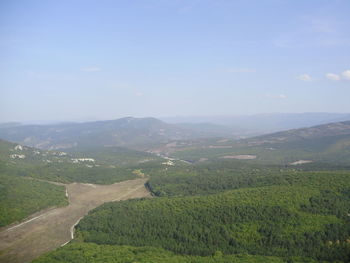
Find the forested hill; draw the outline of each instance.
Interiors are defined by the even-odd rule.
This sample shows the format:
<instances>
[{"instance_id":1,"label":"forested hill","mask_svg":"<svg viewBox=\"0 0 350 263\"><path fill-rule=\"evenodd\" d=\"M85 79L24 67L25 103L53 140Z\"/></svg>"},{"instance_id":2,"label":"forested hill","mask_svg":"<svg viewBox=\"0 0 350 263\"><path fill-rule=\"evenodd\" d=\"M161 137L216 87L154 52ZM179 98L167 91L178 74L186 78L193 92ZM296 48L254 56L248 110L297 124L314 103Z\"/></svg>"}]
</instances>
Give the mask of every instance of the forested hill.
<instances>
[{"instance_id":1,"label":"forested hill","mask_svg":"<svg viewBox=\"0 0 350 263\"><path fill-rule=\"evenodd\" d=\"M106 204L94 210L78 224L78 239L99 244L143 246L152 246L165 248L179 254L206 255L212 255L219 250L226 254L255 254L268 256L291 257L304 257L316 260L349 262L350 258L349 248L350 226L348 213L350 206L350 172L297 172L289 171L287 176L280 175L271 180L269 186L262 186L253 183L248 187L212 195L206 195L187 197L165 197L148 200L131 201Z\"/></svg>"}]
</instances>

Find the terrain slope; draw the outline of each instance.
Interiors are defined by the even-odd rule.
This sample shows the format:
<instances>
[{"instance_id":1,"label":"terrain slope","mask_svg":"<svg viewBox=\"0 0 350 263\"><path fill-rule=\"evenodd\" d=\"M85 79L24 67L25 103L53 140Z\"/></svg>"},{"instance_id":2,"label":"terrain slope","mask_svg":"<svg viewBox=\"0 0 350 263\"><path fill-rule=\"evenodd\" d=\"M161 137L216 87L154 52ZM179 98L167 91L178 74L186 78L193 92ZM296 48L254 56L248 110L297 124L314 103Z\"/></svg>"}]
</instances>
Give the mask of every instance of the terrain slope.
<instances>
[{"instance_id":1,"label":"terrain slope","mask_svg":"<svg viewBox=\"0 0 350 263\"><path fill-rule=\"evenodd\" d=\"M69 201L69 205L67 206L46 211L36 214L19 224L10 226L0 232L0 262L13 263L19 262L22 263L29 262L44 253L55 249L70 241L73 237L74 226L78 223L80 219L92 209L106 202L122 200L133 198L149 197L149 193L144 186L146 179L136 179L108 185L102 185L74 183L66 185L67 192Z\"/></svg>"}]
</instances>

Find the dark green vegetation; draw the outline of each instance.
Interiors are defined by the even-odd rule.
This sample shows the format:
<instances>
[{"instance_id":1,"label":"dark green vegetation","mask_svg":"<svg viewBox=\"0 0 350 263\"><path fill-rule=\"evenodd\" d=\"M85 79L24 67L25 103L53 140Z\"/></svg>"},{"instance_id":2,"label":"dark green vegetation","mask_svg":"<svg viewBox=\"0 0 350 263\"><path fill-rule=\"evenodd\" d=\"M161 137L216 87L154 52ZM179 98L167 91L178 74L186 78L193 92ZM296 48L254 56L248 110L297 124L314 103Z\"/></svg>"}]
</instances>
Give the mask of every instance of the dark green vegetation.
<instances>
[{"instance_id":1,"label":"dark green vegetation","mask_svg":"<svg viewBox=\"0 0 350 263\"><path fill-rule=\"evenodd\" d=\"M21 177L13 176L10 171L6 171L0 162L0 228L16 221L20 221L33 213L46 208L56 206L62 206L68 204L67 198L65 196L65 189L63 186L59 186L44 182L28 179Z\"/></svg>"},{"instance_id":2,"label":"dark green vegetation","mask_svg":"<svg viewBox=\"0 0 350 263\"><path fill-rule=\"evenodd\" d=\"M296 171L293 169L287 169L276 166L251 164L236 160L218 160L214 162L208 162L191 165L178 162L173 166L168 166L162 169L149 167L145 165L142 170L147 174L152 175L146 185L155 196L175 196L198 195L204 195L218 193L227 190L250 187L265 186L275 184L279 181L285 182L286 171Z\"/></svg>"},{"instance_id":3,"label":"dark green vegetation","mask_svg":"<svg viewBox=\"0 0 350 263\"><path fill-rule=\"evenodd\" d=\"M78 226L78 235L80 240L102 244L143 246L150 245L167 249L179 254L210 255L219 250L226 254L244 253L285 257L307 257L316 260L325 260L329 261L338 260L345 262L350 261L350 225L348 213L350 209L350 172L294 172L290 171L285 174L277 176L275 181L271 180L269 186L252 185L248 188L243 188L212 195L170 198L165 197L149 200L130 201L106 204L96 209L80 222Z\"/></svg>"},{"instance_id":4,"label":"dark green vegetation","mask_svg":"<svg viewBox=\"0 0 350 263\"><path fill-rule=\"evenodd\" d=\"M219 263L284 263L285 261L279 258L275 257L244 255L223 255L219 250L211 256L204 257L198 256L178 255L160 248L148 247L113 246L107 245L99 245L92 243L76 243L74 244L70 244L53 252L43 256L33 261L33 263L79 263L83 262L96 263L125 263L129 262L148 263ZM295 259L291 262L300 263L305 262L312 263L315 261L306 261L299 259Z\"/></svg>"},{"instance_id":5,"label":"dark green vegetation","mask_svg":"<svg viewBox=\"0 0 350 263\"><path fill-rule=\"evenodd\" d=\"M291 174L304 171L333 171L342 170L346 171L350 169L350 166L330 165L329 164L317 163L306 164L302 166L287 166L265 165L250 163L245 161L231 160L218 160L188 165L181 162L176 162L176 165L160 168L150 166L151 163L144 165L142 171L152 175L146 185L153 194L160 197L167 196L204 195L218 193L223 191L241 188L268 186L278 184L288 184L292 179Z\"/></svg>"}]
</instances>

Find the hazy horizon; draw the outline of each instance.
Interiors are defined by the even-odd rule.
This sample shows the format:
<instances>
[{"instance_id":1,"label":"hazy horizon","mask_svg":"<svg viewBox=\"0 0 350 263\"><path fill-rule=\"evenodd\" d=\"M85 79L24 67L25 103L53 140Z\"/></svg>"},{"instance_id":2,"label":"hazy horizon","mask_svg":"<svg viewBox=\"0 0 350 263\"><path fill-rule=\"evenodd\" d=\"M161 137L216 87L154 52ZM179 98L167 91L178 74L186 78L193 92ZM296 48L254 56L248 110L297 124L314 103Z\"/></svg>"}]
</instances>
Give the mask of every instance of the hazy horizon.
<instances>
[{"instance_id":1,"label":"hazy horizon","mask_svg":"<svg viewBox=\"0 0 350 263\"><path fill-rule=\"evenodd\" d=\"M214 123L219 120L225 120L237 118L244 118L266 116L275 117L279 116L288 115L300 115L301 118L304 115L312 115L320 117L324 118L327 115L334 115L334 117L338 117L350 115L350 112L272 112L268 113L242 114L209 115L184 115L162 116L117 116L110 118L104 118L90 117L71 119L41 119L23 120L25 121L18 120L4 121L0 121L0 124L19 123L22 125L45 125L65 123L78 123L104 121L108 121L131 117L132 118L155 118L163 121L169 123ZM215 120L217 121L210 121Z\"/></svg>"},{"instance_id":2,"label":"hazy horizon","mask_svg":"<svg viewBox=\"0 0 350 263\"><path fill-rule=\"evenodd\" d=\"M350 2L343 0L335 1L317 0L296 2L291 0L233 1L186 0L172 1L58 1L25 1L15 0L0 2L0 93L0 122L48 122L102 120L115 119L127 116L161 118L165 116L216 116L247 115L266 113L350 112L350 17Z\"/></svg>"}]
</instances>

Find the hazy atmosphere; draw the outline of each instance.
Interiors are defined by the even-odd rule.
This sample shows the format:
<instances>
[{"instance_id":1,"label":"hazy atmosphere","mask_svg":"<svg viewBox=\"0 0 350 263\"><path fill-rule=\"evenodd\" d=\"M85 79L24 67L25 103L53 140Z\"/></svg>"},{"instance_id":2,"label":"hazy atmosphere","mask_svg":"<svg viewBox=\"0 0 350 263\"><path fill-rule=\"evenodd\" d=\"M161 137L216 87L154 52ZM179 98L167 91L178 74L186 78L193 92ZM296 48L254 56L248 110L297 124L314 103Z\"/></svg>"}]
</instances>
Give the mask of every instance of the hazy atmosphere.
<instances>
[{"instance_id":1,"label":"hazy atmosphere","mask_svg":"<svg viewBox=\"0 0 350 263\"><path fill-rule=\"evenodd\" d=\"M0 1L0 122L17 121L25 122L36 121L97 120L133 116L139 117L150 116L157 117L207 115L234 115L279 112L350 112L350 3L346 0L331 1L327 0L301 1L272 0L254 1L197 0L83 1L14 1Z\"/></svg>"}]
</instances>

